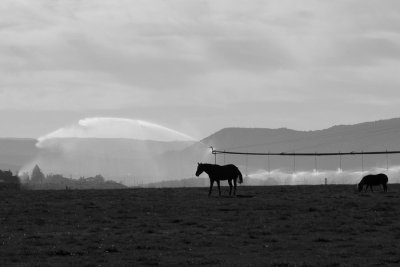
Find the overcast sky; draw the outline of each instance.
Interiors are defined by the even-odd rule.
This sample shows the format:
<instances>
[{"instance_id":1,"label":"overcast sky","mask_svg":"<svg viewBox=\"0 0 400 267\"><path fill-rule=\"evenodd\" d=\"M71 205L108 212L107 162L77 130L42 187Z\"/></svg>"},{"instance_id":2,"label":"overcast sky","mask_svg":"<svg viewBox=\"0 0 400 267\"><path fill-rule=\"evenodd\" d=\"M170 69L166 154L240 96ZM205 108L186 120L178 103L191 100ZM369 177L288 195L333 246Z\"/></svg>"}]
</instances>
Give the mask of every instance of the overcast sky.
<instances>
[{"instance_id":1,"label":"overcast sky","mask_svg":"<svg viewBox=\"0 0 400 267\"><path fill-rule=\"evenodd\" d=\"M400 103L400 0L336 0L294 1L188 0L64 0L1 0L0 5L0 136L37 137L87 117L119 117L145 120L177 130L198 138L203 138L224 127L285 127L301 130L323 129L338 124L351 124L366 121L399 117Z\"/></svg>"}]
</instances>

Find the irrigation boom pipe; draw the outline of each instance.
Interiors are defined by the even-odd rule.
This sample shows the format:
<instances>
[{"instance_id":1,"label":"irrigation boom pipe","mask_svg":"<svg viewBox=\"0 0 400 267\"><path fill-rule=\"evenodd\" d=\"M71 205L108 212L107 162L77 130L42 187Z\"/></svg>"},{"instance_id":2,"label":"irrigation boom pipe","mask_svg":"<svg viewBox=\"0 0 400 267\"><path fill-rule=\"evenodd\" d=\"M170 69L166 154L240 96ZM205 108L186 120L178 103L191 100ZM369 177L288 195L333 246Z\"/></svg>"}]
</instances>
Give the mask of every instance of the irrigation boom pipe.
<instances>
[{"instance_id":1,"label":"irrigation boom pipe","mask_svg":"<svg viewBox=\"0 0 400 267\"><path fill-rule=\"evenodd\" d=\"M350 152L328 153L297 153L293 152L285 153L287 152L275 153L266 153L246 152L228 151L224 151L216 150L212 149L212 154L226 154L247 155L264 155L285 156L320 156L351 155L365 155L370 154L368 155L377 154L400 154L400 151L371 151L353 152L355 151Z\"/></svg>"}]
</instances>

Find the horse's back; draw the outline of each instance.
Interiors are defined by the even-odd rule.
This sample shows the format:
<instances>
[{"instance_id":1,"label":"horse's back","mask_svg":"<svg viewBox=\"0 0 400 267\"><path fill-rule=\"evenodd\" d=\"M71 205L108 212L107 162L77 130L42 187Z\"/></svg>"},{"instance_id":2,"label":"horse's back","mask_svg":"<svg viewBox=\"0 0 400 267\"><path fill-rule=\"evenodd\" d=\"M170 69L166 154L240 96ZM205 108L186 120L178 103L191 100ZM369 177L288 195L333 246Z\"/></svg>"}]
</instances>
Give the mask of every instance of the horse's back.
<instances>
[{"instance_id":1,"label":"horse's back","mask_svg":"<svg viewBox=\"0 0 400 267\"><path fill-rule=\"evenodd\" d=\"M370 185L374 185L387 184L388 182L388 178L386 174L380 173L381 174L371 175L373 174L367 175L361 180L362 183Z\"/></svg>"},{"instance_id":2,"label":"horse's back","mask_svg":"<svg viewBox=\"0 0 400 267\"><path fill-rule=\"evenodd\" d=\"M219 166L218 171L219 178L222 180L234 178L238 176L239 171L238 167L232 164L227 164L229 165L225 165Z\"/></svg>"},{"instance_id":3,"label":"horse's back","mask_svg":"<svg viewBox=\"0 0 400 267\"><path fill-rule=\"evenodd\" d=\"M238 167L236 165L232 164L227 164L229 165L223 165L222 167L226 168L227 169L234 170L238 170Z\"/></svg>"}]
</instances>

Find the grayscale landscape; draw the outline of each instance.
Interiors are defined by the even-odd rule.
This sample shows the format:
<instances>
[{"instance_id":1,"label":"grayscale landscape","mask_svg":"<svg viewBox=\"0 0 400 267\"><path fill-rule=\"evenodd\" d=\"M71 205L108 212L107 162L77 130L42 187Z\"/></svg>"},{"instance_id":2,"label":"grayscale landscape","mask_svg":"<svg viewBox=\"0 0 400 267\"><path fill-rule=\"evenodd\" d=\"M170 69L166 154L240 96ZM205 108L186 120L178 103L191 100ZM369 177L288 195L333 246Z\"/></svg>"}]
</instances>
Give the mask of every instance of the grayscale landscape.
<instances>
[{"instance_id":1,"label":"grayscale landscape","mask_svg":"<svg viewBox=\"0 0 400 267\"><path fill-rule=\"evenodd\" d=\"M142 1L112 0L1 0L0 8L0 266L324 266L399 266L400 208L400 27L400 2L395 0L303 0L255 0L251 1L205 0L148 0Z\"/></svg>"}]
</instances>

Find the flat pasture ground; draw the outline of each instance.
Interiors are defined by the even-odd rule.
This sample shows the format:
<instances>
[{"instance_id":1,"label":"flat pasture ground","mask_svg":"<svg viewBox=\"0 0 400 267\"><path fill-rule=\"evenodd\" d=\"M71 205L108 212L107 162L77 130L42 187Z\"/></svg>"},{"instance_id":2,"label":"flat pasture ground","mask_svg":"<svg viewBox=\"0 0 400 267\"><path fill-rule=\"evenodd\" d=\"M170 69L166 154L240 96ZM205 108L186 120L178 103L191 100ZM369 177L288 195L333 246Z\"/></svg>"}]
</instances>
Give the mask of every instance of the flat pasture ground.
<instances>
[{"instance_id":1,"label":"flat pasture ground","mask_svg":"<svg viewBox=\"0 0 400 267\"><path fill-rule=\"evenodd\" d=\"M0 192L0 266L7 266L302 266L400 266L400 185L389 185L389 192L385 193L376 187L373 193L355 193L352 185L304 186L238 187L238 197L228 197L227 187L223 187L223 196L218 198L216 187L211 197L207 196L208 188L189 188L104 190L34 191Z\"/></svg>"}]
</instances>

